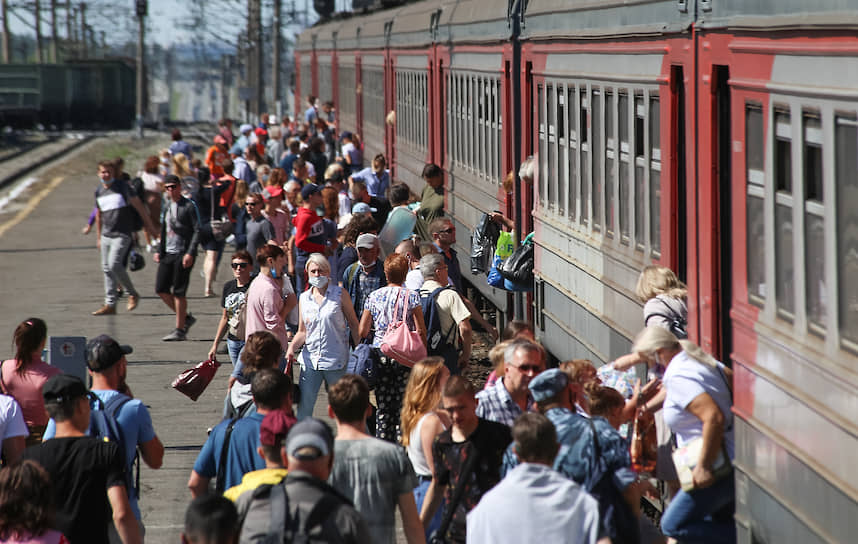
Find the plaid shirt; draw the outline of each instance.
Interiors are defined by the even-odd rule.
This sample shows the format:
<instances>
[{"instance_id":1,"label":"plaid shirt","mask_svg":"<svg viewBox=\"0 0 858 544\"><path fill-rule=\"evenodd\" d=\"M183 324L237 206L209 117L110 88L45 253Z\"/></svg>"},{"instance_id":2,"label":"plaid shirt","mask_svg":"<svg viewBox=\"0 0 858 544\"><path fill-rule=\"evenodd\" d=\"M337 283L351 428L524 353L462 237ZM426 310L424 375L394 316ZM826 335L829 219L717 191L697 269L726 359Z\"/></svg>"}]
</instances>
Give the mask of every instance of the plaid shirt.
<instances>
[{"instance_id":1,"label":"plaid shirt","mask_svg":"<svg viewBox=\"0 0 858 544\"><path fill-rule=\"evenodd\" d=\"M357 316L362 315L367 297L374 291L381 287L381 278L375 275L365 273L362 266L358 266L354 281L357 282L357 300L353 301ZM380 266L378 263L374 266Z\"/></svg>"},{"instance_id":2,"label":"plaid shirt","mask_svg":"<svg viewBox=\"0 0 858 544\"><path fill-rule=\"evenodd\" d=\"M476 411L478 416L488 420L504 424L511 427L517 417L523 413L522 409L519 406L511 397L504 385L503 378L499 378L493 387L479 392L476 396L479 402ZM535 404L528 392L527 411L533 411Z\"/></svg>"}]
</instances>

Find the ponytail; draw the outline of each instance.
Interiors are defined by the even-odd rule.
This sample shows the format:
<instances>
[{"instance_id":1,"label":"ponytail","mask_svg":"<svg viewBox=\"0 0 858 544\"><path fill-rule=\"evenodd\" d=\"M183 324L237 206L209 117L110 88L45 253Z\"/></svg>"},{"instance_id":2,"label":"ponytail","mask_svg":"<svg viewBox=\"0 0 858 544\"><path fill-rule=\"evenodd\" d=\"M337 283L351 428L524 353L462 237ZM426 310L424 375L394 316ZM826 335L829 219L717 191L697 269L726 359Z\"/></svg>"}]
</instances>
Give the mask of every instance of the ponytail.
<instances>
[{"instance_id":1,"label":"ponytail","mask_svg":"<svg viewBox=\"0 0 858 544\"><path fill-rule=\"evenodd\" d=\"M13 334L13 340L16 350L15 356L16 362L16 371L22 376L30 362L33 353L37 351L47 335L47 328L45 322L38 318L33 317L26 320L18 325Z\"/></svg>"}]
</instances>

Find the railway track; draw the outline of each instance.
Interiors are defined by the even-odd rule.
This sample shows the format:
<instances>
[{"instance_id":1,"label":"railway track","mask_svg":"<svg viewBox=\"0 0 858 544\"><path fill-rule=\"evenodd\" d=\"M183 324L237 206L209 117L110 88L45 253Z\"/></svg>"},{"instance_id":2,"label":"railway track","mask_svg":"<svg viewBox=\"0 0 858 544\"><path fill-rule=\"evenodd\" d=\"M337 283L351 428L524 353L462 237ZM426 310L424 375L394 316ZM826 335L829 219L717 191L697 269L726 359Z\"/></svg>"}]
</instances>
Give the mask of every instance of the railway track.
<instances>
[{"instance_id":1,"label":"railway track","mask_svg":"<svg viewBox=\"0 0 858 544\"><path fill-rule=\"evenodd\" d=\"M32 140L19 145L8 146L0 150L0 189L38 167L62 157L99 135L99 133L70 132L52 134L43 139Z\"/></svg>"}]
</instances>

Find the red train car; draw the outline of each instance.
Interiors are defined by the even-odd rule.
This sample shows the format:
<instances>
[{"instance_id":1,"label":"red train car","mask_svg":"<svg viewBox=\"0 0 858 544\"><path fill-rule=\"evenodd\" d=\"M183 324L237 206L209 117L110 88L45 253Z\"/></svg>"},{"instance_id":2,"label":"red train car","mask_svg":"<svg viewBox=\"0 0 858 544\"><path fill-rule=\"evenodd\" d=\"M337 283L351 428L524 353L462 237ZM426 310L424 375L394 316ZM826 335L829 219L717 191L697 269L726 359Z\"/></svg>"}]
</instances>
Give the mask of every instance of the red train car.
<instances>
[{"instance_id":1,"label":"red train car","mask_svg":"<svg viewBox=\"0 0 858 544\"><path fill-rule=\"evenodd\" d=\"M445 169L446 208L458 227L461 265L468 270L469 232L484 211L520 209L523 231L535 231L535 284L530 311L542 342L559 359L584 357L601 364L627 352L643 320L633 289L640 269L653 262L673 268L689 286L689 335L709 352L733 366L735 373L737 527L740 542L848 542L858 533L858 469L847 454L858 447L858 192L855 179L858 168L858 0L821 0L812 5L796 0L532 0L528 2L429 0L307 30L300 38L297 63L300 93L337 97L340 127L363 135L367 156L383 150L391 158L394 176L419 191L421 163L433 161ZM527 156L534 156L537 172L532 186L522 186L519 200L505 193L500 181ZM469 282L505 316L511 309L508 293L489 287L481 274ZM319 88L320 59L331 58L331 89ZM383 123L390 111L397 112L394 127Z\"/></svg>"}]
</instances>

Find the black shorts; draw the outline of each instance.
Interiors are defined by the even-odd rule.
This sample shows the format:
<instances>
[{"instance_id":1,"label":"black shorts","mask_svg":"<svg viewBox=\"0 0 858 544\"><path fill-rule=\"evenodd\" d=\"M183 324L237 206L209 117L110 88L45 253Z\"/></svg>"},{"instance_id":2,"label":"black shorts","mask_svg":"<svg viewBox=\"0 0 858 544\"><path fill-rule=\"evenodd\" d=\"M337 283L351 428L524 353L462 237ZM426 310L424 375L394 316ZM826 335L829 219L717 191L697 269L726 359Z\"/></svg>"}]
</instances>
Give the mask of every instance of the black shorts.
<instances>
[{"instance_id":1,"label":"black shorts","mask_svg":"<svg viewBox=\"0 0 858 544\"><path fill-rule=\"evenodd\" d=\"M180 297L185 297L189 283L191 271L193 267L185 268L181 265L184 254L162 254L156 276L156 293L171 293L175 296Z\"/></svg>"}]
</instances>

